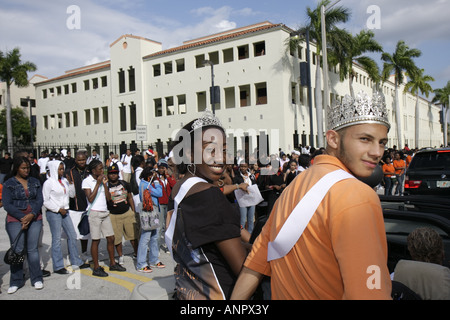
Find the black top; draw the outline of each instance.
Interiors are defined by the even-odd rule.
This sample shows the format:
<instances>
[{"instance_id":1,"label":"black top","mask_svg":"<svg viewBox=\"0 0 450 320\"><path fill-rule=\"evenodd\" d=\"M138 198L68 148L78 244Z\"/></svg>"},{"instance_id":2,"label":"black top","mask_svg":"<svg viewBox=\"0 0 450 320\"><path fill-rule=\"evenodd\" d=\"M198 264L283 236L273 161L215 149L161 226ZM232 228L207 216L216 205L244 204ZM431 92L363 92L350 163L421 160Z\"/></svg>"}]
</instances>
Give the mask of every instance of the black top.
<instances>
[{"instance_id":1,"label":"black top","mask_svg":"<svg viewBox=\"0 0 450 320\"><path fill-rule=\"evenodd\" d=\"M175 273L178 299L228 299L231 294L236 278L228 264L220 252L215 243L223 240L240 237L240 222L239 213L228 201L218 187L213 187L194 194L186 198L180 203L178 208L172 248L175 261L178 263ZM172 199L169 203L169 210L173 208Z\"/></svg>"},{"instance_id":2,"label":"black top","mask_svg":"<svg viewBox=\"0 0 450 320\"><path fill-rule=\"evenodd\" d=\"M73 168L67 171L66 170L67 174L73 182L75 187L76 196L74 198L70 198L69 206L70 210L79 211L83 211L87 210L88 204L86 196L84 191L82 188L82 182L85 178L89 176L87 169L81 170L73 166Z\"/></svg>"},{"instance_id":3,"label":"black top","mask_svg":"<svg viewBox=\"0 0 450 320\"><path fill-rule=\"evenodd\" d=\"M131 193L131 186L125 181L119 180L114 184L108 181L108 188L111 195L111 201L107 201L107 207L111 214L122 214L127 212L130 208L130 204L128 201L128 193Z\"/></svg>"}]
</instances>

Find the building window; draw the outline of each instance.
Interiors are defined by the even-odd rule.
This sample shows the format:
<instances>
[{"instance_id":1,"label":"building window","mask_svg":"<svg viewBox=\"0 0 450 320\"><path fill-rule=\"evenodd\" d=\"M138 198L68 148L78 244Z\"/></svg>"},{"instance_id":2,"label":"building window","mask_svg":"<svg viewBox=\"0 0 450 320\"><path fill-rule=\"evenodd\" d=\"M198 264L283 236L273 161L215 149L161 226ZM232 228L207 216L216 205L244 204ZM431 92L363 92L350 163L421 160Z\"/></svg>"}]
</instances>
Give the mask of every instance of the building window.
<instances>
[{"instance_id":1,"label":"building window","mask_svg":"<svg viewBox=\"0 0 450 320\"><path fill-rule=\"evenodd\" d=\"M213 52L210 52L209 55L209 59L214 65L219 64L219 52L217 51Z\"/></svg>"},{"instance_id":2,"label":"building window","mask_svg":"<svg viewBox=\"0 0 450 320\"><path fill-rule=\"evenodd\" d=\"M105 107L102 107L102 113L103 123L108 123L109 121L108 107L107 106L103 106Z\"/></svg>"},{"instance_id":3,"label":"building window","mask_svg":"<svg viewBox=\"0 0 450 320\"><path fill-rule=\"evenodd\" d=\"M68 112L66 113L65 114L65 127L69 127L71 126L70 121L70 113Z\"/></svg>"},{"instance_id":4,"label":"building window","mask_svg":"<svg viewBox=\"0 0 450 320\"><path fill-rule=\"evenodd\" d=\"M162 102L161 98L157 98L159 99L154 99L154 103L155 117L161 117L162 115Z\"/></svg>"},{"instance_id":5,"label":"building window","mask_svg":"<svg viewBox=\"0 0 450 320\"><path fill-rule=\"evenodd\" d=\"M55 115L51 115L50 118L49 129L54 129L56 128L55 121Z\"/></svg>"},{"instance_id":6,"label":"building window","mask_svg":"<svg viewBox=\"0 0 450 320\"><path fill-rule=\"evenodd\" d=\"M223 49L223 59L224 63L226 63L234 61L234 59L233 48Z\"/></svg>"},{"instance_id":7,"label":"building window","mask_svg":"<svg viewBox=\"0 0 450 320\"><path fill-rule=\"evenodd\" d=\"M48 130L49 129L48 116L43 116L43 128L44 130Z\"/></svg>"},{"instance_id":8,"label":"building window","mask_svg":"<svg viewBox=\"0 0 450 320\"><path fill-rule=\"evenodd\" d=\"M236 107L235 96L235 89L234 87L224 88L225 98L225 109L234 108Z\"/></svg>"},{"instance_id":9,"label":"building window","mask_svg":"<svg viewBox=\"0 0 450 320\"><path fill-rule=\"evenodd\" d=\"M118 73L119 87L119 93L124 93L125 91L125 73L123 69L121 68Z\"/></svg>"},{"instance_id":10,"label":"building window","mask_svg":"<svg viewBox=\"0 0 450 320\"><path fill-rule=\"evenodd\" d=\"M65 85L64 86L64 93L65 95L69 94L69 85L67 84Z\"/></svg>"},{"instance_id":11,"label":"building window","mask_svg":"<svg viewBox=\"0 0 450 320\"><path fill-rule=\"evenodd\" d=\"M165 98L166 108L166 115L173 115L175 114L174 105L174 101L173 97L167 97Z\"/></svg>"},{"instance_id":12,"label":"building window","mask_svg":"<svg viewBox=\"0 0 450 320\"><path fill-rule=\"evenodd\" d=\"M238 59L241 60L249 58L249 54L248 45L242 45L244 46L240 46L236 49L238 49Z\"/></svg>"},{"instance_id":13,"label":"building window","mask_svg":"<svg viewBox=\"0 0 450 320\"><path fill-rule=\"evenodd\" d=\"M56 87L57 92L57 96L61 95L62 94L62 90L61 86L57 86L59 87Z\"/></svg>"},{"instance_id":14,"label":"building window","mask_svg":"<svg viewBox=\"0 0 450 320\"><path fill-rule=\"evenodd\" d=\"M196 68L203 68L204 66L205 56L206 55L203 54L195 56Z\"/></svg>"},{"instance_id":15,"label":"building window","mask_svg":"<svg viewBox=\"0 0 450 320\"><path fill-rule=\"evenodd\" d=\"M57 115L58 119L58 127L59 129L63 128L62 114L59 114Z\"/></svg>"},{"instance_id":16,"label":"building window","mask_svg":"<svg viewBox=\"0 0 450 320\"><path fill-rule=\"evenodd\" d=\"M42 97L43 99L47 99L47 89L43 89L42 92Z\"/></svg>"},{"instance_id":17,"label":"building window","mask_svg":"<svg viewBox=\"0 0 450 320\"><path fill-rule=\"evenodd\" d=\"M132 101L129 107L130 113L130 130L136 130L137 118L136 107L136 103L135 105Z\"/></svg>"},{"instance_id":18,"label":"building window","mask_svg":"<svg viewBox=\"0 0 450 320\"><path fill-rule=\"evenodd\" d=\"M102 87L107 87L107 76L103 76L102 78L101 76L101 81Z\"/></svg>"},{"instance_id":19,"label":"building window","mask_svg":"<svg viewBox=\"0 0 450 320\"><path fill-rule=\"evenodd\" d=\"M263 83L259 83L255 84L256 94L256 104L259 105L263 104L267 104L267 86L265 82Z\"/></svg>"},{"instance_id":20,"label":"building window","mask_svg":"<svg viewBox=\"0 0 450 320\"><path fill-rule=\"evenodd\" d=\"M100 122L100 115L99 108L95 108L93 109L94 119L94 124L99 124Z\"/></svg>"},{"instance_id":21,"label":"building window","mask_svg":"<svg viewBox=\"0 0 450 320\"><path fill-rule=\"evenodd\" d=\"M255 57L260 56L266 55L265 54L265 41L261 41L253 44L254 49L254 53Z\"/></svg>"},{"instance_id":22,"label":"building window","mask_svg":"<svg viewBox=\"0 0 450 320\"><path fill-rule=\"evenodd\" d=\"M91 118L90 109L85 109L85 125L90 125L91 123Z\"/></svg>"},{"instance_id":23,"label":"building window","mask_svg":"<svg viewBox=\"0 0 450 320\"><path fill-rule=\"evenodd\" d=\"M119 108L120 126L120 131L126 131L126 108L123 102Z\"/></svg>"},{"instance_id":24,"label":"building window","mask_svg":"<svg viewBox=\"0 0 450 320\"><path fill-rule=\"evenodd\" d=\"M186 95L179 95L177 96L178 104L178 113L181 114L186 114Z\"/></svg>"},{"instance_id":25,"label":"building window","mask_svg":"<svg viewBox=\"0 0 450 320\"><path fill-rule=\"evenodd\" d=\"M197 104L198 110L196 111L201 112L206 110L207 101L206 94L206 92L205 91L201 92L197 92Z\"/></svg>"},{"instance_id":26,"label":"building window","mask_svg":"<svg viewBox=\"0 0 450 320\"><path fill-rule=\"evenodd\" d=\"M170 62L165 62L164 65L164 71L166 75L168 74L172 74L173 72L173 70L172 61L168 61Z\"/></svg>"},{"instance_id":27,"label":"building window","mask_svg":"<svg viewBox=\"0 0 450 320\"><path fill-rule=\"evenodd\" d=\"M153 66L153 76L156 77L161 75L161 68L160 64L156 64L154 65Z\"/></svg>"},{"instance_id":28,"label":"building window","mask_svg":"<svg viewBox=\"0 0 450 320\"><path fill-rule=\"evenodd\" d=\"M84 80L84 89L85 91L89 90L89 86L90 88L89 84L89 80Z\"/></svg>"},{"instance_id":29,"label":"building window","mask_svg":"<svg viewBox=\"0 0 450 320\"><path fill-rule=\"evenodd\" d=\"M135 91L135 67L134 69L131 65L128 71L129 85L129 91Z\"/></svg>"},{"instance_id":30,"label":"building window","mask_svg":"<svg viewBox=\"0 0 450 320\"><path fill-rule=\"evenodd\" d=\"M72 88L72 93L76 93L77 91L77 83L73 83L71 84Z\"/></svg>"},{"instance_id":31,"label":"building window","mask_svg":"<svg viewBox=\"0 0 450 320\"><path fill-rule=\"evenodd\" d=\"M72 113L73 125L75 127L79 126L78 125L78 113L77 111L73 111Z\"/></svg>"},{"instance_id":32,"label":"building window","mask_svg":"<svg viewBox=\"0 0 450 320\"><path fill-rule=\"evenodd\" d=\"M250 85L246 85L242 86L239 86L240 98L240 105L241 107L245 107L250 105Z\"/></svg>"},{"instance_id":33,"label":"building window","mask_svg":"<svg viewBox=\"0 0 450 320\"><path fill-rule=\"evenodd\" d=\"M93 89L98 89L99 85L98 84L98 78L93 78L92 81L92 85Z\"/></svg>"},{"instance_id":34,"label":"building window","mask_svg":"<svg viewBox=\"0 0 450 320\"><path fill-rule=\"evenodd\" d=\"M177 72L181 72L185 71L185 62L184 58L182 59L180 59L176 60L176 64Z\"/></svg>"}]
</instances>

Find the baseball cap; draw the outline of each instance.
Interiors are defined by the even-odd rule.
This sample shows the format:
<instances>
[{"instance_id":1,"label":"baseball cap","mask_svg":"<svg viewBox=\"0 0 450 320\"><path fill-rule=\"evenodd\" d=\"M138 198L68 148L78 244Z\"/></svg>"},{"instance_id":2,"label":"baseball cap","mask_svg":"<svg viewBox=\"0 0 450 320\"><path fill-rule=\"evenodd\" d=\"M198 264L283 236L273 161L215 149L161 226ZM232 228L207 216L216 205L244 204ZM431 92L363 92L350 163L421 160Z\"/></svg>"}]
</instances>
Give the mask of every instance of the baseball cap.
<instances>
[{"instance_id":1,"label":"baseball cap","mask_svg":"<svg viewBox=\"0 0 450 320\"><path fill-rule=\"evenodd\" d=\"M116 164L112 164L107 170L108 174L111 173L119 173L119 169L117 165Z\"/></svg>"}]
</instances>

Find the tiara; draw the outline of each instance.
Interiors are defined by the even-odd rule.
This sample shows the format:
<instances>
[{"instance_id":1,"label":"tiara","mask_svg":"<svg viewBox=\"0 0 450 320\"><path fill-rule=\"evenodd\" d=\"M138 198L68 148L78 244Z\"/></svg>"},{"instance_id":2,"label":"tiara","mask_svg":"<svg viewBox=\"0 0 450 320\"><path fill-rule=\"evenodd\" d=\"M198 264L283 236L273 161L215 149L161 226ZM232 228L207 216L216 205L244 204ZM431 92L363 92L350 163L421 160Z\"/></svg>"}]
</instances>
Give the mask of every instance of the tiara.
<instances>
[{"instance_id":1,"label":"tiara","mask_svg":"<svg viewBox=\"0 0 450 320\"><path fill-rule=\"evenodd\" d=\"M197 129L208 126L215 126L222 127L222 125L220 121L211 111L207 110L201 117L194 121L194 122L191 127L192 128L191 132Z\"/></svg>"},{"instance_id":2,"label":"tiara","mask_svg":"<svg viewBox=\"0 0 450 320\"><path fill-rule=\"evenodd\" d=\"M347 95L343 98L342 103L337 102L336 104L329 109L327 120L328 120L328 126L329 130L338 130L352 125L366 123L378 123L387 126L390 130L390 124L388 118L388 114L384 98L384 96L378 92L374 92L373 96L371 97L363 91L359 91L355 98Z\"/></svg>"}]
</instances>

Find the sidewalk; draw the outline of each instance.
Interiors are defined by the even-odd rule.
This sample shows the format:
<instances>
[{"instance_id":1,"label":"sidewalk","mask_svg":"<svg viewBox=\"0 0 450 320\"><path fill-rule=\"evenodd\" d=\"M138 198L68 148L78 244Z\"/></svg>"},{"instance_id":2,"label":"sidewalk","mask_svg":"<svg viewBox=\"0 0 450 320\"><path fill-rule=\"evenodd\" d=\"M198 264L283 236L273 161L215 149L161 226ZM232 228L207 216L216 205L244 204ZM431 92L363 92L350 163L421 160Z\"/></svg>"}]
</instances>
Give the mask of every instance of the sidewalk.
<instances>
[{"instance_id":1,"label":"sidewalk","mask_svg":"<svg viewBox=\"0 0 450 320\"><path fill-rule=\"evenodd\" d=\"M126 272L115 272L109 271L109 260L106 248L106 240L100 240L99 255L100 264L104 266L109 276L104 278L94 277L90 268L77 271L69 275L61 275L53 273L51 254L51 232L44 213L43 218L43 232L42 245L39 250L44 269L52 273L49 277L44 278L44 287L41 291L33 288L27 275L25 285L13 294L8 294L10 275L10 266L4 263L3 259L5 253L10 246L9 238L5 229L5 221L6 213L4 209L0 207L0 285L1 289L0 300L121 300L134 299L163 300L167 299L175 287L173 273L175 265L170 255L160 251L160 259L167 267L163 269L153 268L153 273L142 273L137 271L135 267L136 261L133 257L133 250L128 240L124 242L123 248ZM68 263L67 257L68 253L66 242L62 240L63 255L67 266ZM78 241L78 250L82 249Z\"/></svg>"}]
</instances>

